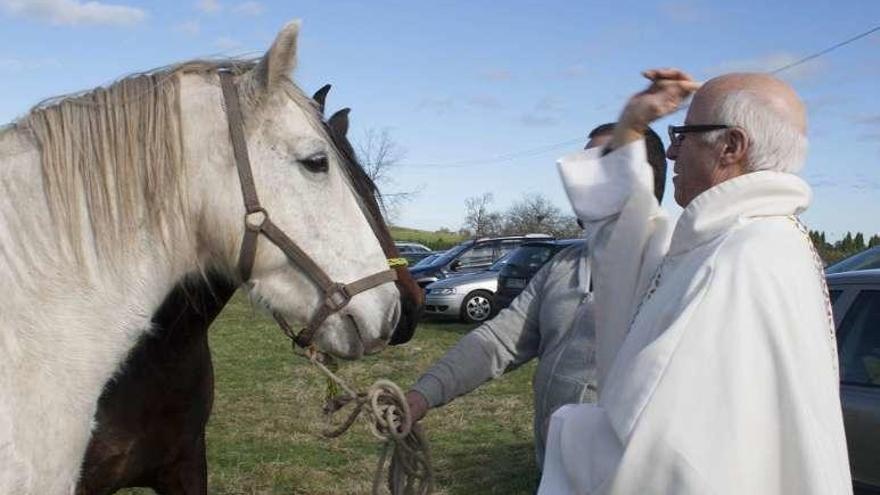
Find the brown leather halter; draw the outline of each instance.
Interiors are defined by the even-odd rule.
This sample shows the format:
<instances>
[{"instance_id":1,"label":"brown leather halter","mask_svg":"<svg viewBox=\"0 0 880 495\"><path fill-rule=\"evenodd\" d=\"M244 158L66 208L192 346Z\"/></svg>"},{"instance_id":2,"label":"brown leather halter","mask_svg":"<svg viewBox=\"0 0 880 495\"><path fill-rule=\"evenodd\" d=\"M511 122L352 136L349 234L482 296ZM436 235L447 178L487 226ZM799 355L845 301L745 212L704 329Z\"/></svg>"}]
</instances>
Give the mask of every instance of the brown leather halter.
<instances>
[{"instance_id":1,"label":"brown leather halter","mask_svg":"<svg viewBox=\"0 0 880 495\"><path fill-rule=\"evenodd\" d=\"M317 331L326 318L344 308L354 296L369 289L397 280L397 272L392 269L381 271L347 284L335 282L288 236L271 221L268 212L260 205L254 182L243 129L243 119L238 92L232 72L221 71L220 76L234 156L240 181L246 212L244 218L245 229L238 262L238 269L243 283L250 279L255 257L259 235L262 234L285 254L289 260L307 274L316 284L323 294L323 301L308 323L296 334L280 314L272 314L283 330L298 346L305 348L310 347Z\"/></svg>"}]
</instances>

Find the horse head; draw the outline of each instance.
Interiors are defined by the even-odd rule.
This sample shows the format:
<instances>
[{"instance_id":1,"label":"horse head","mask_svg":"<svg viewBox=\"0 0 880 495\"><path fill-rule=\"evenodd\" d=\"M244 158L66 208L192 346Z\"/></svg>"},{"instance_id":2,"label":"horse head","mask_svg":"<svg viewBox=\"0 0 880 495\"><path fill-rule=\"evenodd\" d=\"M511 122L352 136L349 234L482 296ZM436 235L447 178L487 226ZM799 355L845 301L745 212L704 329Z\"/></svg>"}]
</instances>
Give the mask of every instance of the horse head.
<instances>
[{"instance_id":1,"label":"horse head","mask_svg":"<svg viewBox=\"0 0 880 495\"><path fill-rule=\"evenodd\" d=\"M364 212L344 155L326 129L316 105L297 88L289 77L295 65L299 23L291 23L284 27L266 54L255 64L231 74L181 77L181 104L182 126L192 203L197 204L198 241L204 264L219 268L238 280L254 301L282 321L307 323L307 334L315 333L313 342L320 350L349 359L380 350L388 341L401 317L401 296L390 278L387 257L375 234L376 227ZM236 138L236 125L240 125L240 138ZM242 173L242 162L251 163Z\"/></svg>"}]
</instances>

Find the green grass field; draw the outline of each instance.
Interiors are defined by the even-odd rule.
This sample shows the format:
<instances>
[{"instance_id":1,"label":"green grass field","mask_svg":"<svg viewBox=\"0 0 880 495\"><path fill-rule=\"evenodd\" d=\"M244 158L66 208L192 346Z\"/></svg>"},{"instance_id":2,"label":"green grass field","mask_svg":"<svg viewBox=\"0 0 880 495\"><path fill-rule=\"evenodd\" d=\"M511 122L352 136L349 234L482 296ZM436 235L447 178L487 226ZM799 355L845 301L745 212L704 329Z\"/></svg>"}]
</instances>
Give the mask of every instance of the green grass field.
<instances>
[{"instance_id":1,"label":"green grass field","mask_svg":"<svg viewBox=\"0 0 880 495\"><path fill-rule=\"evenodd\" d=\"M216 398L208 430L209 491L213 494L368 494L380 447L363 423L358 423L342 438L327 441L318 435L325 424L320 411L326 388L326 379L303 358L292 355L289 342L271 321L255 313L240 295L236 295L209 331L216 375ZM432 411L423 422L432 446L438 494L531 494L537 488L531 430L531 366L526 366L442 408ZM358 390L364 390L377 378L389 378L405 389L471 327L456 323L423 321L411 342L356 362L343 362L338 373ZM153 493L148 490L127 490L128 495Z\"/></svg>"},{"instance_id":2,"label":"green grass field","mask_svg":"<svg viewBox=\"0 0 880 495\"><path fill-rule=\"evenodd\" d=\"M400 241L417 242L422 244L435 250L445 250L465 240L465 238L455 233L447 232L418 230L404 227L392 226L389 229L395 241Z\"/></svg>"}]
</instances>

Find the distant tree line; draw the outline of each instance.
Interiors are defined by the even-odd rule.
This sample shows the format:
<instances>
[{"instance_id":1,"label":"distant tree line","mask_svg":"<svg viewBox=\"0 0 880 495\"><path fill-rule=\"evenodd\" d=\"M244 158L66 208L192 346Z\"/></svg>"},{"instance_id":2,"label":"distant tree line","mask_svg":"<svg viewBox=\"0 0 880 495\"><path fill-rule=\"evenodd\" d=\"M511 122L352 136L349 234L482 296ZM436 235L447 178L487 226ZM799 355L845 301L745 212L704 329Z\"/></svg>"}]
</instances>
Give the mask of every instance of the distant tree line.
<instances>
[{"instance_id":1,"label":"distant tree line","mask_svg":"<svg viewBox=\"0 0 880 495\"><path fill-rule=\"evenodd\" d=\"M565 214L545 197L539 194L527 194L506 210L500 211L492 208L493 196L490 192L466 199L464 223L458 233L461 237L484 237L538 233L553 234L557 239L580 237L582 232L574 216ZM827 266L871 247L880 246L880 235L874 234L868 238L861 232L848 232L839 240L833 243L826 241L826 232L810 230L810 237L820 257Z\"/></svg>"},{"instance_id":2,"label":"distant tree line","mask_svg":"<svg viewBox=\"0 0 880 495\"><path fill-rule=\"evenodd\" d=\"M492 210L493 197L491 193L486 193L479 196L468 198L465 202L465 217L463 225L459 233L467 237L483 237L513 235L532 233L544 233L553 235L557 238L572 238L581 236L581 231L574 216L565 214L541 194L527 194L504 211Z\"/></svg>"},{"instance_id":3,"label":"distant tree line","mask_svg":"<svg viewBox=\"0 0 880 495\"><path fill-rule=\"evenodd\" d=\"M824 231L816 231L810 230L810 237L820 256L825 263L829 265L871 247L880 246L880 235L872 235L866 243L865 236L860 232L853 234L849 232L841 239L833 243L829 243L826 239L826 235Z\"/></svg>"}]
</instances>

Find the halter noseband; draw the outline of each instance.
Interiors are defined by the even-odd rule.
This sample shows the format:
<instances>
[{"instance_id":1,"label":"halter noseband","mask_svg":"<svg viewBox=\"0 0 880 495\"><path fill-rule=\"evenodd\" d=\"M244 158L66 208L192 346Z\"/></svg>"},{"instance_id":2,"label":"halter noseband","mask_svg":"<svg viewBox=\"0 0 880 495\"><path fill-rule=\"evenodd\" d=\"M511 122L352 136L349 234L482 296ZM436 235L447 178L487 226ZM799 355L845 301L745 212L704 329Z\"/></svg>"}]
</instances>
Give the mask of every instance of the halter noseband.
<instances>
[{"instance_id":1,"label":"halter noseband","mask_svg":"<svg viewBox=\"0 0 880 495\"><path fill-rule=\"evenodd\" d=\"M306 348L310 346L318 329L326 318L344 308L356 294L378 286L397 280L397 272L393 269L381 271L348 284L334 282L296 243L272 222L267 211L260 205L255 186L243 129L243 119L238 92L234 82L234 75L228 71L220 71L220 80L225 103L232 146L246 211L244 218L245 229L238 262L238 269L243 283L251 278L259 235L263 235L286 255L289 260L307 274L316 284L323 294L323 301L305 327L296 334L280 314L272 314L282 329L297 345Z\"/></svg>"}]
</instances>

